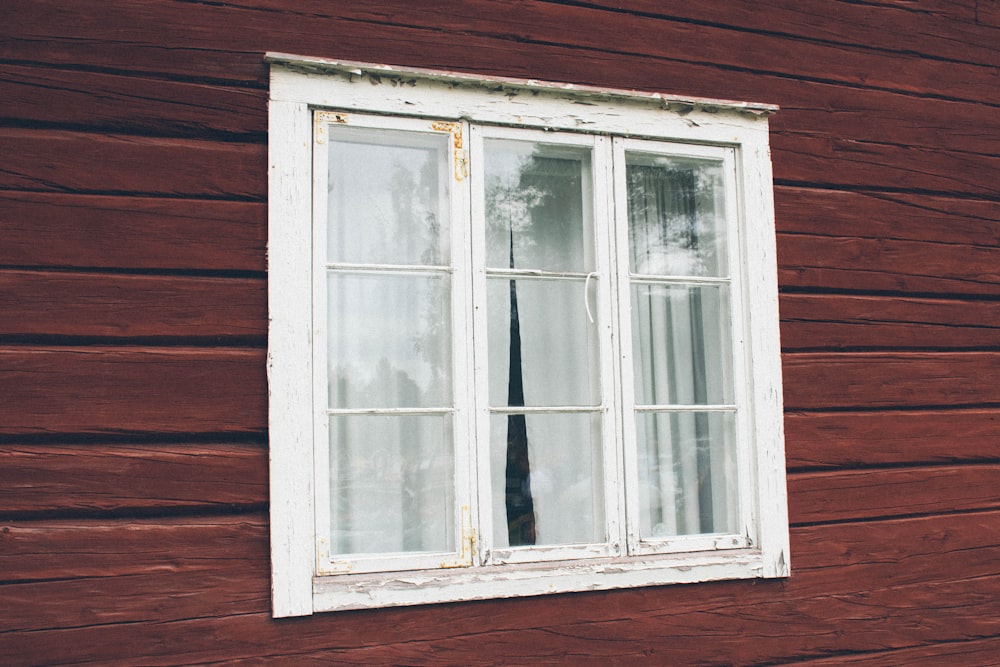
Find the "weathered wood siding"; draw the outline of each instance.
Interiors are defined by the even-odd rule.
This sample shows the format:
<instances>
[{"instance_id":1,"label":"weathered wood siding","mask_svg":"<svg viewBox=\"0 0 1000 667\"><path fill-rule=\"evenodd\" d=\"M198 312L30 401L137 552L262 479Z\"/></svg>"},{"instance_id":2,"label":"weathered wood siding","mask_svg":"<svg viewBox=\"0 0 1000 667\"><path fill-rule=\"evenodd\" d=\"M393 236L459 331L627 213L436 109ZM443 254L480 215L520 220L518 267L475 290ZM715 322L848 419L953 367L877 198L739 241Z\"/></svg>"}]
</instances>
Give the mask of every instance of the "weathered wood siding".
<instances>
[{"instance_id":1,"label":"weathered wood siding","mask_svg":"<svg viewBox=\"0 0 1000 667\"><path fill-rule=\"evenodd\" d=\"M0 6L0 663L6 665L106 664L359 663L517 664L535 660L581 664L760 665L986 665L1000 656L1000 12L993 0L914 0L903 2L784 0L458 2L269 0L235 3L182 0L25 0ZM772 120L779 254L793 575L785 581L745 581L336 614L275 621L270 618L267 531L265 230L267 51L776 103L783 108Z\"/></svg>"}]
</instances>

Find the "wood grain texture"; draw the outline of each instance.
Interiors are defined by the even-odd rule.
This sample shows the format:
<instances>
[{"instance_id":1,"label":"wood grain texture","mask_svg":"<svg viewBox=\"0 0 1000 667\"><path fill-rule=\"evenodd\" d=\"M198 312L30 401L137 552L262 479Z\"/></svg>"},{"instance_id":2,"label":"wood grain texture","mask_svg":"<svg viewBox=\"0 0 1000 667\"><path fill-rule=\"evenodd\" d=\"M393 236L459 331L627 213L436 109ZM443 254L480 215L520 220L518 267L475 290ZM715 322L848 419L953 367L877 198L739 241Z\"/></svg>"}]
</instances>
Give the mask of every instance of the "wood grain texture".
<instances>
[{"instance_id":1,"label":"wood grain texture","mask_svg":"<svg viewBox=\"0 0 1000 667\"><path fill-rule=\"evenodd\" d=\"M787 351L810 349L882 348L888 350L970 348L996 349L1000 344L1000 301L818 294L782 294L780 298L782 348Z\"/></svg>"},{"instance_id":2,"label":"wood grain texture","mask_svg":"<svg viewBox=\"0 0 1000 667\"><path fill-rule=\"evenodd\" d=\"M826 522L977 510L990 510L1000 508L1000 463L952 466L934 466L873 471L867 470L825 471L793 474L788 477L789 519L792 524Z\"/></svg>"},{"instance_id":3,"label":"wood grain texture","mask_svg":"<svg viewBox=\"0 0 1000 667\"><path fill-rule=\"evenodd\" d=\"M977 1L973 0L947 1L918 1L902 3L832 3L816 0L764 2L760 0L711 0L695 3L665 5L655 0L632 0L628 6L630 11L656 14L681 19L709 22L757 32L773 33L829 43L860 46L948 59L966 60L970 62L999 64L992 33L976 24ZM590 4L614 10L620 8L620 3L603 0L591 0Z\"/></svg>"},{"instance_id":4,"label":"wood grain texture","mask_svg":"<svg viewBox=\"0 0 1000 667\"><path fill-rule=\"evenodd\" d=\"M264 504L267 500L267 461L265 449L259 445L162 443L108 444L91 443L86 445L30 445L0 444L0 468L4 471L0 494L0 516L26 515L33 513L59 513L67 515L82 511L87 513L204 508L212 509Z\"/></svg>"},{"instance_id":5,"label":"wood grain texture","mask_svg":"<svg viewBox=\"0 0 1000 667\"><path fill-rule=\"evenodd\" d=\"M216 344L235 339L253 342L262 348L266 339L267 311L265 282L259 279L132 275L0 270L0 308L6 315L0 322L0 338L42 336L123 339L167 340L194 339Z\"/></svg>"},{"instance_id":6,"label":"wood grain texture","mask_svg":"<svg viewBox=\"0 0 1000 667\"><path fill-rule=\"evenodd\" d=\"M265 263L267 204L252 202L213 201L176 198L169 199L129 196L108 196L0 191L0 234L4 240L0 247L0 265L26 267L161 269L209 271L264 271Z\"/></svg>"},{"instance_id":7,"label":"wood grain texture","mask_svg":"<svg viewBox=\"0 0 1000 667\"><path fill-rule=\"evenodd\" d=\"M123 577L127 579L149 573L174 571L179 576L201 572L237 572L243 567L253 568L244 579L254 581L261 576L268 557L266 517L258 512L244 515L166 517L125 519L119 518L77 518L61 520L8 521L0 529L0 563L4 582L20 582ZM255 586L266 588L266 582L255 582Z\"/></svg>"},{"instance_id":8,"label":"wood grain texture","mask_svg":"<svg viewBox=\"0 0 1000 667\"><path fill-rule=\"evenodd\" d=\"M275 623L265 614L239 614L150 623L116 623L82 627L7 633L5 646L14 659L9 665L80 663L158 665L278 661L282 664L425 664L430 662L469 665L522 664L526 662L589 664L634 664L642 659L652 664L707 665L748 664L926 645L936 642L980 639L996 634L999 584L996 578L898 587L787 602L776 597L774 587L705 589L703 601L684 604L685 595L654 591L643 600L621 593L598 596L585 594L532 600L545 606L507 602L486 603L459 611L444 607L348 617L317 616L291 623ZM710 611L693 611L699 604Z\"/></svg>"},{"instance_id":9,"label":"wood grain texture","mask_svg":"<svg viewBox=\"0 0 1000 667\"><path fill-rule=\"evenodd\" d=\"M808 468L837 468L924 463L942 463L1000 461L1000 409L983 410L885 411L819 413L791 412L785 415L786 460L789 469Z\"/></svg>"},{"instance_id":10,"label":"wood grain texture","mask_svg":"<svg viewBox=\"0 0 1000 667\"><path fill-rule=\"evenodd\" d=\"M781 234L778 239L779 283L782 287L813 288L929 294L959 294L996 296L1000 291L1000 246L979 246L968 243L899 240L890 238L844 237L831 235Z\"/></svg>"},{"instance_id":11,"label":"wood grain texture","mask_svg":"<svg viewBox=\"0 0 1000 667\"><path fill-rule=\"evenodd\" d=\"M125 434L133 432L182 433L230 433L261 434L266 426L266 382L263 350L230 349L73 347L58 348L7 347L0 351L0 392L6 399L0 403L0 434L50 435L60 433L103 434Z\"/></svg>"},{"instance_id":12,"label":"wood grain texture","mask_svg":"<svg viewBox=\"0 0 1000 667\"><path fill-rule=\"evenodd\" d=\"M963 152L951 152L935 148L922 148L909 145L895 145L879 142L857 140L852 137L827 137L800 134L796 135L773 134L771 143L775 180L799 184L808 184L828 188L854 188L953 193L995 199L1000 195L1000 187L992 176L997 164L996 155Z\"/></svg>"},{"instance_id":13,"label":"wood grain texture","mask_svg":"<svg viewBox=\"0 0 1000 667\"><path fill-rule=\"evenodd\" d=\"M0 64L0 99L5 100L0 110L0 122L27 122L34 125L55 124L114 132L185 136L216 135L263 135L266 131L266 95L260 90L75 70Z\"/></svg>"},{"instance_id":14,"label":"wood grain texture","mask_svg":"<svg viewBox=\"0 0 1000 667\"><path fill-rule=\"evenodd\" d=\"M980 667L993 663L1000 652L1000 636L981 640L972 640L887 651L876 651L853 655L840 655L833 658L810 659L790 664L803 667L838 667L842 665L865 665L865 667L897 667L902 664L911 667L937 667L944 665L951 667Z\"/></svg>"},{"instance_id":15,"label":"wood grain texture","mask_svg":"<svg viewBox=\"0 0 1000 667\"><path fill-rule=\"evenodd\" d=\"M148 194L195 197L263 200L266 186L266 150L262 144L225 143L190 139L163 138L0 127L0 141L11 154L16 154L19 158L0 172L0 189L105 194Z\"/></svg>"},{"instance_id":16,"label":"wood grain texture","mask_svg":"<svg viewBox=\"0 0 1000 667\"><path fill-rule=\"evenodd\" d=\"M71 62L84 56L82 45L73 43L77 35L86 33L89 42L118 47L118 52L103 53L104 63L167 60L155 51L164 42L177 48L223 52L278 51L391 63L396 52L423 53L429 62L446 48L476 71L494 62L515 63L554 44L570 46L579 60L629 57L633 54L676 62L678 69L693 58L721 69L779 74L954 98L998 102L997 69L979 64L935 60L853 46L819 43L770 35L577 6L523 3L515 10L501 1L448 2L427 13L413 3L332 5L309 2L308 8L281 0L249 6L190 4L183 13L160 1L106 3L98 10L81 3L50 4L52 0L18 7L8 13L6 34L17 39L8 45L23 53L30 43L37 59L49 62ZM92 62L103 54L89 53L84 62ZM236 77L249 79L252 72L241 72ZM329 52L333 43L340 53Z\"/></svg>"},{"instance_id":17,"label":"wood grain texture","mask_svg":"<svg viewBox=\"0 0 1000 667\"><path fill-rule=\"evenodd\" d=\"M993 352L932 353L867 352L863 353L804 353L783 355L784 406L789 411L855 408L869 409L895 407L987 406L1000 404L1000 385L995 381L1000 375L1000 354Z\"/></svg>"},{"instance_id":18,"label":"wood grain texture","mask_svg":"<svg viewBox=\"0 0 1000 667\"><path fill-rule=\"evenodd\" d=\"M870 191L854 192L776 185L775 190L776 228L779 234L804 234L847 238L882 239L889 241L921 241L939 244L966 245L974 247L1000 247L1000 210L995 201L930 195Z\"/></svg>"},{"instance_id":19,"label":"wood grain texture","mask_svg":"<svg viewBox=\"0 0 1000 667\"><path fill-rule=\"evenodd\" d=\"M622 660L675 658L678 664L754 663L764 656L804 657L851 651L910 647L997 633L998 534L987 529L1000 515L988 513L794 529L793 548L801 568L786 582L736 582L414 608L332 614L275 623L266 616L266 526L260 517L201 519L148 519L113 523L95 521L10 523L0 531L0 563L22 583L3 585L1 599L10 604L45 598L50 605L23 605L23 614L4 615L7 645L24 664L65 660L120 662L141 658L145 665L273 657L294 662L301 657L369 663L419 662L433 653L435 661L484 664L541 657ZM852 632L836 632L845 616ZM943 557L956 567L934 568ZM294 646L281 639L294 632ZM51 609L65 600L60 616Z\"/></svg>"}]
</instances>

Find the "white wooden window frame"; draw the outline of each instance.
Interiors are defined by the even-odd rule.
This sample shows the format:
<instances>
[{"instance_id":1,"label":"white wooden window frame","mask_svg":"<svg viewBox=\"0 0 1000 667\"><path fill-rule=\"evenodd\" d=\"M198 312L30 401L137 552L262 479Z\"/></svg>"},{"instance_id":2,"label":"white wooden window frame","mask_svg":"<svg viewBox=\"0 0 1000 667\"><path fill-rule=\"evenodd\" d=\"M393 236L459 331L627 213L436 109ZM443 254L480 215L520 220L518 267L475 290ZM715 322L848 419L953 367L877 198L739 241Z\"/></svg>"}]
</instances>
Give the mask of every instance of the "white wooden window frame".
<instances>
[{"instance_id":1,"label":"white wooden window frame","mask_svg":"<svg viewBox=\"0 0 1000 667\"><path fill-rule=\"evenodd\" d=\"M272 605L275 617L306 615L315 612L732 579L788 576L789 568L773 203L767 116L777 110L773 106L408 69L268 53L271 70L269 114L269 344L268 348ZM607 544L492 550L488 482L477 489L474 479L488 479L488 464L476 450L488 450L489 414L482 370L476 366L485 341L456 333L456 395L468 388L476 401L456 400L456 439L468 445L456 447L456 527L461 534L453 554L437 554L409 564L370 562L360 567L340 568L331 561L316 519L323 520L321 466L327 409L311 367L323 354L312 347L326 338L314 293L325 288L313 269L316 249L326 247L314 239L314 176L314 129L339 118L383 116L386 127L399 127L421 118L450 124L455 136L455 178L468 178L486 136L591 144L599 158L594 161L595 217L596 267L593 292L599 321L605 468L609 531ZM623 164L624 150L633 148L724 160L726 166L732 313L735 405L711 408L737 410L740 534L698 535L652 541L639 539L633 517L623 508L635 504L635 450L633 404L628 313L609 321L629 280L622 204L622 180L611 173ZM454 326L486 331L483 308L468 316L475 292L485 290L482 251L482 186L473 172L469 187L453 187L455 209L467 211L453 222L452 271L472 278L453 281Z\"/></svg>"}]
</instances>

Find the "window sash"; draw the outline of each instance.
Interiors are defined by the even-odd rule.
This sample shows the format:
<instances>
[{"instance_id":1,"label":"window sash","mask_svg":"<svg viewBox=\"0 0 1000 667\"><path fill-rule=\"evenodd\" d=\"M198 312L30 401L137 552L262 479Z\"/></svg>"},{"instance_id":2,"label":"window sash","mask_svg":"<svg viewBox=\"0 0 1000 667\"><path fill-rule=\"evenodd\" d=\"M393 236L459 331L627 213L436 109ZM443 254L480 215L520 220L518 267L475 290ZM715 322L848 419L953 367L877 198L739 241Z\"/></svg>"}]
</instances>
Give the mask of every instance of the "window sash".
<instances>
[{"instance_id":1,"label":"window sash","mask_svg":"<svg viewBox=\"0 0 1000 667\"><path fill-rule=\"evenodd\" d=\"M315 111L313 124L312 329L313 417L316 558L315 573L321 575L465 567L474 564L469 538L471 529L471 457L467 449L456 445L471 438L471 424L466 397L470 389L467 315L470 299L467 282L455 277L467 274L467 229L462 222L467 215L467 193L459 179L463 167L462 136L468 130L464 124L455 122ZM330 421L336 417L363 416L372 417L439 416L450 420L452 473L450 543L445 550L373 553L337 553L331 531L331 501L332 487ZM451 405L328 408L328 275L352 276L398 277L411 276L442 276L448 278L450 293ZM445 264L413 265L409 263L387 264L356 264L328 259L327 189L330 143L335 140L337 129L344 127L399 131L441 136L447 140L446 159L439 166L439 198L449 212L449 261Z\"/></svg>"},{"instance_id":2,"label":"window sash","mask_svg":"<svg viewBox=\"0 0 1000 667\"><path fill-rule=\"evenodd\" d=\"M636 556L744 548L754 545L753 507L756 490L753 485L752 465L755 453L746 444L754 442L747 384L753 379L748 370L750 359L746 343L749 332L744 310L743 281L745 258L740 235L742 198L738 178L738 151L735 147L686 144L615 137L613 143L615 201L616 291L621 299L632 299L632 285L691 287L729 286L729 354L732 364L722 369L732 394L732 401L673 405L668 403L650 405L638 401L635 389L635 358L640 352L633 347L632 305L623 306L619 313L619 340L623 343L620 357L623 451L625 461L628 553ZM696 413L720 411L733 415L735 448L734 456L736 517L732 532L675 535L654 538L643 534L640 524L640 464L637 422L643 415ZM633 272L630 254L627 181L625 177L627 153L718 161L722 164L727 256L723 276L659 275Z\"/></svg>"},{"instance_id":3,"label":"window sash","mask_svg":"<svg viewBox=\"0 0 1000 667\"><path fill-rule=\"evenodd\" d=\"M610 166L608 159L610 145L607 138L599 135L577 134L473 124L470 129L472 259L474 303L485 304L489 282L503 277L547 280L584 279L579 299L587 299L596 325L590 336L596 348L596 371L600 387L600 401L592 406L550 406L518 409L490 404L488 369L482 364L477 365L475 394L477 425L477 436L474 441L477 450L479 487L479 542L484 564L494 565L573 560L618 556L624 539L622 515L624 510L620 488L621 456L616 443L618 428L615 406L616 383L612 366L612 297L608 282L610 259L607 221L611 206L607 185ZM497 545L495 538L492 479L496 478L491 463L491 419L495 416L513 413L534 414L569 414L578 411L600 417L600 472L603 478L604 539L590 543L523 546ZM486 159L486 143L492 139L582 148L590 152L590 210L591 226L584 241L584 259L591 272L506 269L486 266L486 188L483 165ZM477 360L489 359L488 308L478 306L473 313L475 355Z\"/></svg>"}]
</instances>

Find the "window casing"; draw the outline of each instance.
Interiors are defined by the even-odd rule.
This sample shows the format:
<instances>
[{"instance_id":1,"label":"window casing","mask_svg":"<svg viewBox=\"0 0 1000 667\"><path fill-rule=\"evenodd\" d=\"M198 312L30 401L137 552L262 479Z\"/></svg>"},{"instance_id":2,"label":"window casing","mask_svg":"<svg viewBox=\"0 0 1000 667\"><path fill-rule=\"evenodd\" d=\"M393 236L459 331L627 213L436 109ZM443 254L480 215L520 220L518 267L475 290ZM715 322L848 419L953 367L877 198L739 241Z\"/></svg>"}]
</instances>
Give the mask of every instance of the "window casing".
<instances>
[{"instance_id":1,"label":"window casing","mask_svg":"<svg viewBox=\"0 0 1000 667\"><path fill-rule=\"evenodd\" d=\"M347 609L738 578L787 576L788 562L773 222L766 116L772 107L565 87L273 55L270 115L269 292L271 321L269 351L273 607L277 617Z\"/></svg>"}]
</instances>

